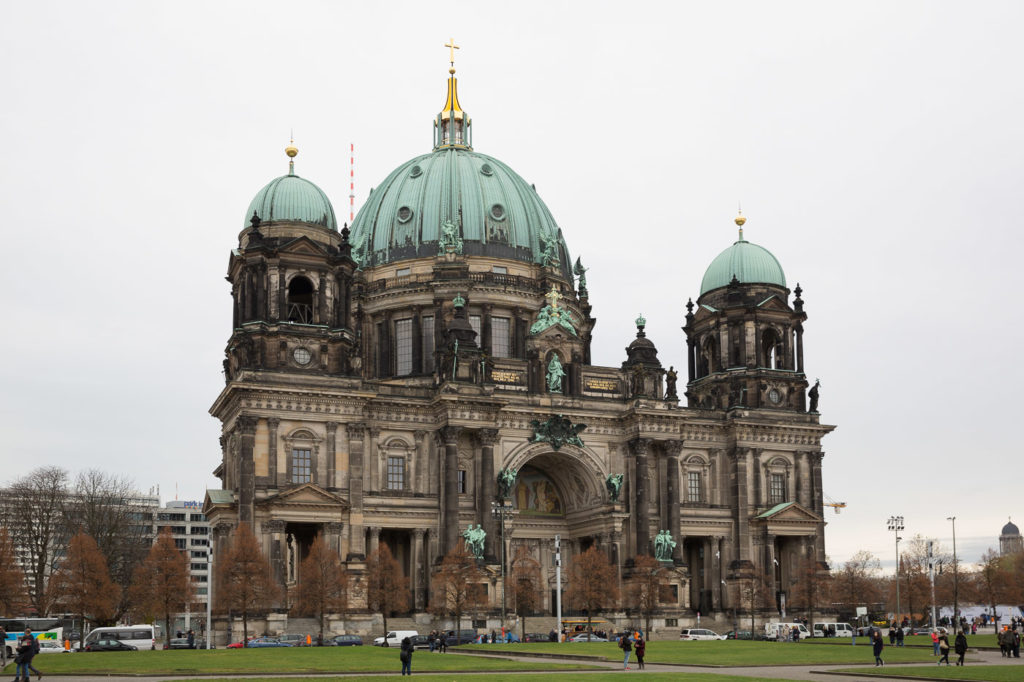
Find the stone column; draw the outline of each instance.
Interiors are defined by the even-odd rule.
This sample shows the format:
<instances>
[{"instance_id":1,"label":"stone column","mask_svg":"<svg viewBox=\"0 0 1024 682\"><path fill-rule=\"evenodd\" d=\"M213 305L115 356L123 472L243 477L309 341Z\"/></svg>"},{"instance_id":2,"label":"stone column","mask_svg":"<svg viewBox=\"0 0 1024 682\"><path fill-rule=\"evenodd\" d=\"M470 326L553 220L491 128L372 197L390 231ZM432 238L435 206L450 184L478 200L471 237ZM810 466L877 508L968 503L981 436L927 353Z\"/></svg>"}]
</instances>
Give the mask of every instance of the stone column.
<instances>
[{"instance_id":1,"label":"stone column","mask_svg":"<svg viewBox=\"0 0 1024 682\"><path fill-rule=\"evenodd\" d=\"M454 549L457 544L459 536L458 456L458 439L463 427L453 426L444 426L441 431L445 446L444 475L445 488L443 522L444 532L444 549L445 553Z\"/></svg>"},{"instance_id":2,"label":"stone column","mask_svg":"<svg viewBox=\"0 0 1024 682\"><path fill-rule=\"evenodd\" d=\"M366 457L364 460L364 467L369 469L366 476L368 489L372 493L379 494L382 489L380 472L381 468L381 459L378 444L378 440L381 432L380 429L371 427L367 429L368 439L366 445Z\"/></svg>"},{"instance_id":3,"label":"stone column","mask_svg":"<svg viewBox=\"0 0 1024 682\"><path fill-rule=\"evenodd\" d=\"M326 450L325 454L326 462L326 476L321 485L329 489L337 487L336 474L336 459L337 455L336 436L337 423L333 422L326 422Z\"/></svg>"},{"instance_id":4,"label":"stone column","mask_svg":"<svg viewBox=\"0 0 1024 682\"><path fill-rule=\"evenodd\" d=\"M278 479L278 428L281 420L278 418L270 418L267 420L268 428L268 477L270 487L281 487L284 483Z\"/></svg>"},{"instance_id":5,"label":"stone column","mask_svg":"<svg viewBox=\"0 0 1024 682\"><path fill-rule=\"evenodd\" d=\"M369 535L369 554L373 554L379 549L381 528L379 527L368 527Z\"/></svg>"},{"instance_id":6,"label":"stone column","mask_svg":"<svg viewBox=\"0 0 1024 682\"><path fill-rule=\"evenodd\" d=\"M774 535L768 534L765 541L766 556L769 594L771 599L775 601L777 609L781 607L776 596L779 588L776 578L776 563L777 559L775 549L775 541L776 539Z\"/></svg>"},{"instance_id":7,"label":"stone column","mask_svg":"<svg viewBox=\"0 0 1024 682\"><path fill-rule=\"evenodd\" d=\"M732 489L732 498L734 502L734 510L738 542L737 560L750 563L750 544L742 539L749 537L749 521L751 510L749 495L748 470L750 453L748 449L738 447L733 450L731 458L732 471L730 473L730 482Z\"/></svg>"},{"instance_id":8,"label":"stone column","mask_svg":"<svg viewBox=\"0 0 1024 682\"><path fill-rule=\"evenodd\" d=\"M636 555L651 555L649 513L649 481L648 453L649 439L638 438L630 441L630 447L635 459L635 483L636 547Z\"/></svg>"},{"instance_id":9,"label":"stone column","mask_svg":"<svg viewBox=\"0 0 1024 682\"><path fill-rule=\"evenodd\" d=\"M483 528L486 532L485 540L484 555L488 562L493 562L498 556L498 550L495 543L499 533L498 520L493 518L491 511L491 503L496 500L496 476L494 466L494 446L498 440L498 429L481 429L476 432L476 436L481 448L481 466L479 470L480 485L479 518Z\"/></svg>"},{"instance_id":10,"label":"stone column","mask_svg":"<svg viewBox=\"0 0 1024 682\"><path fill-rule=\"evenodd\" d=\"M344 524L340 522L330 522L325 524L324 523L325 538L327 542L327 546L333 551L337 553L339 557L345 557L342 553L343 548L342 544L344 529Z\"/></svg>"},{"instance_id":11,"label":"stone column","mask_svg":"<svg viewBox=\"0 0 1024 682\"><path fill-rule=\"evenodd\" d=\"M680 476L679 457L682 447L682 442L677 440L664 441L663 447L667 457L666 468L666 477L667 483L666 487L668 512L669 529L677 543L673 551L672 558L677 562L681 561L682 553L682 544L679 540L681 521L681 511ZM710 486L710 480L704 484Z\"/></svg>"},{"instance_id":12,"label":"stone column","mask_svg":"<svg viewBox=\"0 0 1024 682\"><path fill-rule=\"evenodd\" d=\"M254 520L255 477L253 456L257 418L250 416L240 416L237 421L237 427L240 433L240 444L239 453L240 457L238 497L239 501L238 510L239 521L247 523L252 529Z\"/></svg>"},{"instance_id":13,"label":"stone column","mask_svg":"<svg viewBox=\"0 0 1024 682\"><path fill-rule=\"evenodd\" d=\"M413 529L412 566L411 576L412 580L412 589L414 597L414 609L421 612L425 607L424 593L425 591L425 566L427 565L424 554L424 540L425 530L421 528Z\"/></svg>"},{"instance_id":14,"label":"stone column","mask_svg":"<svg viewBox=\"0 0 1024 682\"><path fill-rule=\"evenodd\" d=\"M280 586L283 593L285 590L287 576L286 569L286 556L285 535L286 523L282 520L270 520L262 524L269 548L269 557L274 583Z\"/></svg>"},{"instance_id":15,"label":"stone column","mask_svg":"<svg viewBox=\"0 0 1024 682\"><path fill-rule=\"evenodd\" d=\"M712 587L712 610L720 610L722 607L722 582L723 578L722 567L722 536L715 536L711 538L711 572L713 584Z\"/></svg>"},{"instance_id":16,"label":"stone column","mask_svg":"<svg viewBox=\"0 0 1024 682\"><path fill-rule=\"evenodd\" d=\"M824 452L809 452L811 463L812 497L813 511L824 519L823 505L822 474L822 463ZM815 534L815 558L820 563L825 562L824 543L824 523L818 523Z\"/></svg>"},{"instance_id":17,"label":"stone column","mask_svg":"<svg viewBox=\"0 0 1024 682\"><path fill-rule=\"evenodd\" d=\"M287 277L285 265L278 265L278 290L276 300L272 303L276 303L277 319L284 321L288 319L287 306L287 288L286 281Z\"/></svg>"},{"instance_id":18,"label":"stone column","mask_svg":"<svg viewBox=\"0 0 1024 682\"><path fill-rule=\"evenodd\" d=\"M415 469L416 475L413 487L414 493L428 494L427 477L427 472L429 467L428 460L428 445L425 431L419 430L414 432L415 454L416 464Z\"/></svg>"},{"instance_id":19,"label":"stone column","mask_svg":"<svg viewBox=\"0 0 1024 682\"><path fill-rule=\"evenodd\" d=\"M362 423L346 424L346 429L349 442L349 499L350 505L349 532L349 553L347 560L358 560L365 557L366 553L363 520L363 443L365 427Z\"/></svg>"}]
</instances>

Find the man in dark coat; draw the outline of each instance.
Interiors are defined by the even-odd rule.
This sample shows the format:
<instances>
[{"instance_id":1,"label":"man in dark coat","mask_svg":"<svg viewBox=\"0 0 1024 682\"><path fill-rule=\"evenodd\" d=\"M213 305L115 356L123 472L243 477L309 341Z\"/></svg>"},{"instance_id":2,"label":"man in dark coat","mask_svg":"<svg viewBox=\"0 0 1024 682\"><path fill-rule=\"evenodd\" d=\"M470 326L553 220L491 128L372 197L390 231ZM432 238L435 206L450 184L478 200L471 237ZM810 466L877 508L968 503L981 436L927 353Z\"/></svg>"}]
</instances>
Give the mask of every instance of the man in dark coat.
<instances>
[{"instance_id":1,"label":"man in dark coat","mask_svg":"<svg viewBox=\"0 0 1024 682\"><path fill-rule=\"evenodd\" d=\"M956 665L960 666L964 665L964 657L968 647L967 644L967 640L963 630L961 628L957 633L955 640L954 647L955 652L958 654L958 660Z\"/></svg>"},{"instance_id":2,"label":"man in dark coat","mask_svg":"<svg viewBox=\"0 0 1024 682\"><path fill-rule=\"evenodd\" d=\"M881 634L881 632L876 630L874 633L873 642L873 652L875 659L875 666L884 666L884 662L881 657L882 652L884 645Z\"/></svg>"},{"instance_id":3,"label":"man in dark coat","mask_svg":"<svg viewBox=\"0 0 1024 682\"><path fill-rule=\"evenodd\" d=\"M411 639L409 637L405 637L401 643L400 659L402 664L402 675L411 675L411 661L414 649Z\"/></svg>"}]
</instances>

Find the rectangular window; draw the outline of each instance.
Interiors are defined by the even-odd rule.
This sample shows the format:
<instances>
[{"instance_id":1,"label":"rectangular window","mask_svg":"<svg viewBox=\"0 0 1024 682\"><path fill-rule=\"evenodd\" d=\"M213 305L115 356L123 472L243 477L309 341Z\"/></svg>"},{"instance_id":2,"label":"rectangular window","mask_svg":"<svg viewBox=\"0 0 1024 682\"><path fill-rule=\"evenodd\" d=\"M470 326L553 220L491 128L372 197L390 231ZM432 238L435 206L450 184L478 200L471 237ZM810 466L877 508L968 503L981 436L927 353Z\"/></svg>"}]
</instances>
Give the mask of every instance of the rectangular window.
<instances>
[{"instance_id":1,"label":"rectangular window","mask_svg":"<svg viewBox=\"0 0 1024 682\"><path fill-rule=\"evenodd\" d=\"M492 324L491 353L493 357L502 358L510 357L510 322L509 318L497 317L492 317Z\"/></svg>"},{"instance_id":2,"label":"rectangular window","mask_svg":"<svg viewBox=\"0 0 1024 682\"><path fill-rule=\"evenodd\" d=\"M402 457L393 457L389 456L387 462L387 488L390 490L404 490L405 468L405 459Z\"/></svg>"},{"instance_id":3,"label":"rectangular window","mask_svg":"<svg viewBox=\"0 0 1024 682\"><path fill-rule=\"evenodd\" d=\"M466 494L466 471L461 469L458 472L458 490L459 494Z\"/></svg>"},{"instance_id":4,"label":"rectangular window","mask_svg":"<svg viewBox=\"0 0 1024 682\"><path fill-rule=\"evenodd\" d=\"M396 375L401 376L412 374L412 319L404 319L395 321L396 361Z\"/></svg>"},{"instance_id":5,"label":"rectangular window","mask_svg":"<svg viewBox=\"0 0 1024 682\"><path fill-rule=\"evenodd\" d=\"M209 530L208 526L193 526L191 529L191 534L196 535L204 535L208 534Z\"/></svg>"},{"instance_id":6,"label":"rectangular window","mask_svg":"<svg viewBox=\"0 0 1024 682\"><path fill-rule=\"evenodd\" d=\"M175 535L183 535L187 533L186 527L182 526L170 526L170 532Z\"/></svg>"},{"instance_id":7,"label":"rectangular window","mask_svg":"<svg viewBox=\"0 0 1024 682\"><path fill-rule=\"evenodd\" d=\"M422 355L423 369L424 373L430 373L434 371L434 316L426 316L421 319L422 347Z\"/></svg>"},{"instance_id":8,"label":"rectangular window","mask_svg":"<svg viewBox=\"0 0 1024 682\"><path fill-rule=\"evenodd\" d=\"M396 270L396 277L408 277L411 273L410 268L400 268Z\"/></svg>"},{"instance_id":9,"label":"rectangular window","mask_svg":"<svg viewBox=\"0 0 1024 682\"><path fill-rule=\"evenodd\" d=\"M191 557L194 559L204 559L207 557L207 553L204 551L191 550Z\"/></svg>"},{"instance_id":10,"label":"rectangular window","mask_svg":"<svg viewBox=\"0 0 1024 682\"><path fill-rule=\"evenodd\" d=\"M292 483L304 483L311 482L311 450L307 449L292 449L292 460L291 475L290 479Z\"/></svg>"},{"instance_id":11,"label":"rectangular window","mask_svg":"<svg viewBox=\"0 0 1024 682\"><path fill-rule=\"evenodd\" d=\"M470 315L468 319L471 326L476 333L476 341L479 345L481 341L481 315Z\"/></svg>"},{"instance_id":12,"label":"rectangular window","mask_svg":"<svg viewBox=\"0 0 1024 682\"><path fill-rule=\"evenodd\" d=\"M507 267L503 266L498 266L494 265L496 266L492 266L492 271L496 274L507 274Z\"/></svg>"},{"instance_id":13,"label":"rectangular window","mask_svg":"<svg viewBox=\"0 0 1024 682\"><path fill-rule=\"evenodd\" d=\"M174 539L175 547L180 550L184 550L186 547L186 540L184 539Z\"/></svg>"},{"instance_id":14,"label":"rectangular window","mask_svg":"<svg viewBox=\"0 0 1024 682\"><path fill-rule=\"evenodd\" d=\"M779 504L785 501L785 478L784 474L772 473L770 476L770 500L771 504Z\"/></svg>"},{"instance_id":15,"label":"rectangular window","mask_svg":"<svg viewBox=\"0 0 1024 682\"><path fill-rule=\"evenodd\" d=\"M194 538L189 542L193 546L208 546L208 540L204 539L198 539Z\"/></svg>"},{"instance_id":16,"label":"rectangular window","mask_svg":"<svg viewBox=\"0 0 1024 682\"><path fill-rule=\"evenodd\" d=\"M196 571L205 571L208 567L206 563L191 563L191 570Z\"/></svg>"},{"instance_id":17,"label":"rectangular window","mask_svg":"<svg viewBox=\"0 0 1024 682\"><path fill-rule=\"evenodd\" d=\"M687 498L689 502L702 502L701 479L701 473L692 471L688 473L688 493Z\"/></svg>"},{"instance_id":18,"label":"rectangular window","mask_svg":"<svg viewBox=\"0 0 1024 682\"><path fill-rule=\"evenodd\" d=\"M195 522L203 522L206 520L204 515L202 514L191 514L190 517L190 521Z\"/></svg>"}]
</instances>

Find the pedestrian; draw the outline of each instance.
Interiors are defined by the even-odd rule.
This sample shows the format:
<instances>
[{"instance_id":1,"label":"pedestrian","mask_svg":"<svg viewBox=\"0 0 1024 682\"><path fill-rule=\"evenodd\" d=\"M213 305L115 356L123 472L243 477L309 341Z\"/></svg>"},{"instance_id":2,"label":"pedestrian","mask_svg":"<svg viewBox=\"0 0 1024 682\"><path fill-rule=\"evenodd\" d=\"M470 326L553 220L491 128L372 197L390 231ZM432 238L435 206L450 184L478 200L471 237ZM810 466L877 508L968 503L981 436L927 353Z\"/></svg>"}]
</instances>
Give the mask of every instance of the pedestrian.
<instances>
[{"instance_id":1,"label":"pedestrian","mask_svg":"<svg viewBox=\"0 0 1024 682\"><path fill-rule=\"evenodd\" d=\"M894 646L896 641L896 630L895 625L891 625L888 635L889 639L890 646Z\"/></svg>"},{"instance_id":2,"label":"pedestrian","mask_svg":"<svg viewBox=\"0 0 1024 682\"><path fill-rule=\"evenodd\" d=\"M628 662L632 648L630 640L628 635L624 633L620 639L619 646L624 652L624 670L628 670Z\"/></svg>"},{"instance_id":3,"label":"pedestrian","mask_svg":"<svg viewBox=\"0 0 1024 682\"><path fill-rule=\"evenodd\" d=\"M641 635L636 641L635 648L636 657L637 659L638 669L643 670L644 668L644 659L646 647L646 643Z\"/></svg>"},{"instance_id":4,"label":"pedestrian","mask_svg":"<svg viewBox=\"0 0 1024 682\"><path fill-rule=\"evenodd\" d=\"M402 668L401 675L411 675L411 663L413 652L413 645L411 640L409 637L405 637L401 643L400 660L402 664Z\"/></svg>"},{"instance_id":5,"label":"pedestrian","mask_svg":"<svg viewBox=\"0 0 1024 682\"><path fill-rule=\"evenodd\" d=\"M7 649L6 643L7 635L5 628L0 624L0 670L6 667L7 663L6 653Z\"/></svg>"},{"instance_id":6,"label":"pedestrian","mask_svg":"<svg viewBox=\"0 0 1024 682\"><path fill-rule=\"evenodd\" d=\"M897 629L896 637L897 647L904 647L904 640L905 634L904 629L902 626Z\"/></svg>"},{"instance_id":7,"label":"pedestrian","mask_svg":"<svg viewBox=\"0 0 1024 682\"><path fill-rule=\"evenodd\" d=\"M940 651L939 636L936 628L931 628L931 637L933 645L933 655L938 656Z\"/></svg>"},{"instance_id":8,"label":"pedestrian","mask_svg":"<svg viewBox=\"0 0 1024 682\"><path fill-rule=\"evenodd\" d=\"M1019 633L1016 625L1015 624L1010 635L1010 647L1014 658L1020 658L1020 633Z\"/></svg>"},{"instance_id":9,"label":"pedestrian","mask_svg":"<svg viewBox=\"0 0 1024 682\"><path fill-rule=\"evenodd\" d=\"M948 657L950 648L947 635L942 633L938 640L937 646L941 653L941 657L937 664L941 665L944 660L946 665L949 666L949 661Z\"/></svg>"},{"instance_id":10,"label":"pedestrian","mask_svg":"<svg viewBox=\"0 0 1024 682\"><path fill-rule=\"evenodd\" d=\"M957 633L954 644L955 651L958 655L957 666L964 666L964 657L968 647L967 644L967 640L963 630L961 628Z\"/></svg>"},{"instance_id":11,"label":"pedestrian","mask_svg":"<svg viewBox=\"0 0 1024 682\"><path fill-rule=\"evenodd\" d=\"M187 637L188 649L195 649L195 636L194 631L190 629L188 632Z\"/></svg>"},{"instance_id":12,"label":"pedestrian","mask_svg":"<svg viewBox=\"0 0 1024 682\"><path fill-rule=\"evenodd\" d=\"M1003 630L999 631L997 635L997 642L999 645L1002 657L1008 657L1008 643L1007 641L1008 629L1004 626Z\"/></svg>"},{"instance_id":13,"label":"pedestrian","mask_svg":"<svg viewBox=\"0 0 1024 682\"><path fill-rule=\"evenodd\" d=\"M34 671L40 680L43 675L31 665L34 657L39 651L38 643L32 635L31 629L26 629L17 647L17 655L15 659L16 667L16 675L15 680L21 680L21 682L29 682L30 678L29 671Z\"/></svg>"},{"instance_id":14,"label":"pedestrian","mask_svg":"<svg viewBox=\"0 0 1024 682\"><path fill-rule=\"evenodd\" d=\"M875 659L875 666L884 666L884 662L881 657L884 645L880 631L874 631L873 652Z\"/></svg>"}]
</instances>

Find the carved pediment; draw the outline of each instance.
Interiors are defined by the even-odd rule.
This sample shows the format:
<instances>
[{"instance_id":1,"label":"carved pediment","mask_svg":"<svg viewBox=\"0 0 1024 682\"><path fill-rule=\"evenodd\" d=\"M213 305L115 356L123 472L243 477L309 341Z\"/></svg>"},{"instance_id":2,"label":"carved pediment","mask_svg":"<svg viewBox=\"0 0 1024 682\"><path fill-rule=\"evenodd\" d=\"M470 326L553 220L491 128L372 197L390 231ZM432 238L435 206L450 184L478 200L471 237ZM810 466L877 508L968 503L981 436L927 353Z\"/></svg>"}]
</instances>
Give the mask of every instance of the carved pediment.
<instances>
[{"instance_id":1,"label":"carved pediment","mask_svg":"<svg viewBox=\"0 0 1024 682\"><path fill-rule=\"evenodd\" d=\"M778 505L758 515L756 520L769 524L792 524L796 523L817 524L823 522L822 518L810 510L795 502L790 502Z\"/></svg>"},{"instance_id":2,"label":"carved pediment","mask_svg":"<svg viewBox=\"0 0 1024 682\"><path fill-rule=\"evenodd\" d=\"M790 312L789 306L777 295L773 294L759 303L756 307L766 310L774 310L782 312Z\"/></svg>"},{"instance_id":3,"label":"carved pediment","mask_svg":"<svg viewBox=\"0 0 1024 682\"><path fill-rule=\"evenodd\" d=\"M312 483L307 483L284 491L262 501L261 506L286 507L348 508L347 503L341 498Z\"/></svg>"},{"instance_id":4,"label":"carved pediment","mask_svg":"<svg viewBox=\"0 0 1024 682\"><path fill-rule=\"evenodd\" d=\"M323 247L307 237L303 236L295 239L282 246L278 251L283 254L306 255L321 256L325 255L325 251Z\"/></svg>"}]
</instances>

